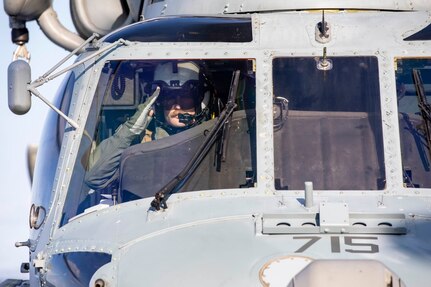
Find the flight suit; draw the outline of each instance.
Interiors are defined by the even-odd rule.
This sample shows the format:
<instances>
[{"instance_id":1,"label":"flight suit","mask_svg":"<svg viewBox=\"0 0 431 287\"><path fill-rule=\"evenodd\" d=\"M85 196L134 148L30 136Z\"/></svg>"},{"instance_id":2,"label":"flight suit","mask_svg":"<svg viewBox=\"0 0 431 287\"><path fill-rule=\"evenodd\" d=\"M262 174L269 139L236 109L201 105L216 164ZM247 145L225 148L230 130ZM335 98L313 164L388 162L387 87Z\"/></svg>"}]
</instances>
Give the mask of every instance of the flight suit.
<instances>
[{"instance_id":1,"label":"flight suit","mask_svg":"<svg viewBox=\"0 0 431 287\"><path fill-rule=\"evenodd\" d=\"M132 142L145 131L152 118L149 114L150 109L158 95L153 95L144 103L138 106L138 108L134 115L127 121L124 124L120 125L112 136L102 141L90 154L88 164L88 170L85 176L85 183L91 188L96 190L99 189L104 188L118 178L118 171L121 155L124 150L132 145ZM154 134L152 135L154 139L159 139L170 135L160 127L156 127Z\"/></svg>"}]
</instances>

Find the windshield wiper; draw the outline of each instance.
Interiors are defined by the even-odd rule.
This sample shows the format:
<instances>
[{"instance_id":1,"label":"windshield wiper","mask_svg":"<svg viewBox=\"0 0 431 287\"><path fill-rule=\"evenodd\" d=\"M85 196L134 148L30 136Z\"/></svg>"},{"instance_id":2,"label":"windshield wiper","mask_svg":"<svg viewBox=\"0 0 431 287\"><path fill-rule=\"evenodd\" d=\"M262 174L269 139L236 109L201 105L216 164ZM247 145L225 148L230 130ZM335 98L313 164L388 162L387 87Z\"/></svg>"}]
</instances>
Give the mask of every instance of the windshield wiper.
<instances>
[{"instance_id":1,"label":"windshield wiper","mask_svg":"<svg viewBox=\"0 0 431 287\"><path fill-rule=\"evenodd\" d=\"M216 171L219 172L221 171L221 163L226 161L227 146L228 142L231 123L232 113L225 122L220 132L221 135L216 145L215 151L214 164L216 167ZM229 100L233 95L233 98L236 94L238 90L239 81L238 81L236 76L234 75L231 82ZM239 71L236 71L238 74L239 76ZM231 93L234 92L234 94Z\"/></svg>"},{"instance_id":2,"label":"windshield wiper","mask_svg":"<svg viewBox=\"0 0 431 287\"><path fill-rule=\"evenodd\" d=\"M420 71L417 68L412 70L418 101L418 106L420 110L424 123L424 127L427 144L429 155L431 158L431 105L428 104L421 75Z\"/></svg>"},{"instance_id":3,"label":"windshield wiper","mask_svg":"<svg viewBox=\"0 0 431 287\"><path fill-rule=\"evenodd\" d=\"M233 74L233 79L231 85L227 103L225 107L219 116L213 128L190 161L187 164L180 173L171 180L155 194L155 197L151 203L151 207L157 210L168 208L166 201L170 195L178 191L191 176L205 157L209 150L215 142L220 131L230 117L236 107L235 98L238 90L238 86L240 71L236 70Z\"/></svg>"}]
</instances>

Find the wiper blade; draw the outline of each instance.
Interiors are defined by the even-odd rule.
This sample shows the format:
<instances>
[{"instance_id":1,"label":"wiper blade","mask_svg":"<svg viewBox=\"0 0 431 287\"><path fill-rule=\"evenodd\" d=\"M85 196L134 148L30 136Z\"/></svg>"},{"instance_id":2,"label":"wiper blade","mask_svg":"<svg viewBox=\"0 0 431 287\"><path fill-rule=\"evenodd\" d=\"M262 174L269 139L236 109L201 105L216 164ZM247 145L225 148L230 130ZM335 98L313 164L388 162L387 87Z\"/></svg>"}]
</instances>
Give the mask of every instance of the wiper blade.
<instances>
[{"instance_id":1,"label":"wiper blade","mask_svg":"<svg viewBox=\"0 0 431 287\"><path fill-rule=\"evenodd\" d=\"M227 103L225 107L219 116L213 128L190 161L187 164L180 173L171 180L155 194L155 197L151 203L151 207L157 210L168 208L166 201L170 195L178 191L191 176L205 157L209 150L217 139L217 136L222 128L228 120L236 107L235 98L238 90L238 86L240 71L236 70L233 75L233 79L231 85Z\"/></svg>"},{"instance_id":2,"label":"wiper blade","mask_svg":"<svg viewBox=\"0 0 431 287\"><path fill-rule=\"evenodd\" d=\"M424 127L427 144L429 155L431 158L431 105L428 104L422 79L420 71L417 68L412 70L418 101L418 106L420 110L424 123Z\"/></svg>"},{"instance_id":3,"label":"wiper blade","mask_svg":"<svg viewBox=\"0 0 431 287\"><path fill-rule=\"evenodd\" d=\"M220 133L221 135L217 143L215 151L214 165L216 166L216 171L219 172L221 171L221 163L226 161L226 157L228 141L229 137L228 136L230 131L232 114L230 115L223 125L222 129ZM234 99L239 87L239 81L235 79L239 78L234 75L231 82L229 100L233 97L232 99ZM239 71L236 71L238 74L239 76ZM234 92L233 94L231 93Z\"/></svg>"}]
</instances>

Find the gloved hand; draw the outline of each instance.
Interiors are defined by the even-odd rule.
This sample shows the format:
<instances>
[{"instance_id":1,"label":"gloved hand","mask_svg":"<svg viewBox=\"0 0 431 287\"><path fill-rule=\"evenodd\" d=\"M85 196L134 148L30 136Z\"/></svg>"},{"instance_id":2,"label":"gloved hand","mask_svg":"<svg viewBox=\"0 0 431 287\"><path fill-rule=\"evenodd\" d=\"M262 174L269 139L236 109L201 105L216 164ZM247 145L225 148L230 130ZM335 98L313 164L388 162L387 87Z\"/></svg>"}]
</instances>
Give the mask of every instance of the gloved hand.
<instances>
[{"instance_id":1,"label":"gloved hand","mask_svg":"<svg viewBox=\"0 0 431 287\"><path fill-rule=\"evenodd\" d=\"M153 94L148 99L148 100L138 106L138 108L134 115L124 124L132 133L137 135L142 133L147 127L151 119L152 114L150 114L151 108L157 99L159 95L160 91L160 87L157 87Z\"/></svg>"}]
</instances>

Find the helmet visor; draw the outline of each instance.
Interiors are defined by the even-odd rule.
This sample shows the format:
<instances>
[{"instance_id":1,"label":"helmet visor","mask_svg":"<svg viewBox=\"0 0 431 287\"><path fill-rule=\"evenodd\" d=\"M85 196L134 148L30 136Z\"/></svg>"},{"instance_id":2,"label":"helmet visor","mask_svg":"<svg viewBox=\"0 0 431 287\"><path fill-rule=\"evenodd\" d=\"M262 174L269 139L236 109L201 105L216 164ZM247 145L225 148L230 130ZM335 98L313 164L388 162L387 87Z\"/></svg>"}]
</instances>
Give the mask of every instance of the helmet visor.
<instances>
[{"instance_id":1,"label":"helmet visor","mask_svg":"<svg viewBox=\"0 0 431 287\"><path fill-rule=\"evenodd\" d=\"M177 83L172 83L169 85L162 81L156 81L151 84L151 88L152 92L158 87L160 87L160 95L157 101L161 105L167 110L173 108L171 107L175 105L179 105L183 109L190 109L195 107L197 103L198 97L198 80L190 80L186 82L181 86L175 84Z\"/></svg>"}]
</instances>

